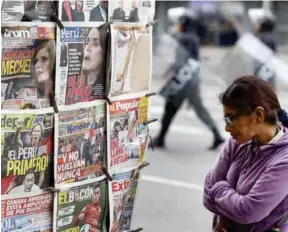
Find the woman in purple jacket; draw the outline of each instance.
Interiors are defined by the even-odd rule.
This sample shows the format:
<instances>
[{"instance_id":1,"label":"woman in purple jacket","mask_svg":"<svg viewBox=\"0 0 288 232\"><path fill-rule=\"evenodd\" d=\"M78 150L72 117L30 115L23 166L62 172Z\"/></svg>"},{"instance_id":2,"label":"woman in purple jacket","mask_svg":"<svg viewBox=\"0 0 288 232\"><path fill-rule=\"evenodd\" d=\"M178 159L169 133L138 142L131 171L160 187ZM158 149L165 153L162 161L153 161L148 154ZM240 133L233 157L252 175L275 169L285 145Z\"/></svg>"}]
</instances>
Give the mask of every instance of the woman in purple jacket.
<instances>
[{"instance_id":1,"label":"woman in purple jacket","mask_svg":"<svg viewBox=\"0 0 288 232\"><path fill-rule=\"evenodd\" d=\"M218 232L224 231L233 232L262 232L275 231L288 232L288 137L288 119L287 112L280 107L279 101L271 86L263 80L254 76L244 76L235 80L220 97L224 110L226 125L226 131L230 133L232 138L230 138L213 168L206 177L204 195L204 206L209 210L215 214L213 222L213 231Z\"/></svg>"}]
</instances>

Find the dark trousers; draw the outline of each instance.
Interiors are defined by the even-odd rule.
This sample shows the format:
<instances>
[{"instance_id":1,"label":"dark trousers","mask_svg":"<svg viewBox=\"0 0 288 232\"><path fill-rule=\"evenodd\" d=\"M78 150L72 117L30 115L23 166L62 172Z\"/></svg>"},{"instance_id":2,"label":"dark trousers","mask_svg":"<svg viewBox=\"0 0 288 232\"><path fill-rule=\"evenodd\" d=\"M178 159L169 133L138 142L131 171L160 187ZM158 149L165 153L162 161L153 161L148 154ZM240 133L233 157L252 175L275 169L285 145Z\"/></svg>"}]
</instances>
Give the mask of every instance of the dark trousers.
<instances>
[{"instance_id":1,"label":"dark trousers","mask_svg":"<svg viewBox=\"0 0 288 232\"><path fill-rule=\"evenodd\" d=\"M159 140L160 139L164 140L165 136L167 133L173 119L176 114L181 107L181 106L186 98L187 99L189 103L194 109L196 114L205 125L215 134L216 128L216 126L209 113L205 107L204 107L200 94L200 87L199 89L200 82L198 78L195 78L186 85L183 90L179 92L180 93L172 97L168 100L166 102L165 108L164 115L162 119L162 124L159 136Z\"/></svg>"}]
</instances>

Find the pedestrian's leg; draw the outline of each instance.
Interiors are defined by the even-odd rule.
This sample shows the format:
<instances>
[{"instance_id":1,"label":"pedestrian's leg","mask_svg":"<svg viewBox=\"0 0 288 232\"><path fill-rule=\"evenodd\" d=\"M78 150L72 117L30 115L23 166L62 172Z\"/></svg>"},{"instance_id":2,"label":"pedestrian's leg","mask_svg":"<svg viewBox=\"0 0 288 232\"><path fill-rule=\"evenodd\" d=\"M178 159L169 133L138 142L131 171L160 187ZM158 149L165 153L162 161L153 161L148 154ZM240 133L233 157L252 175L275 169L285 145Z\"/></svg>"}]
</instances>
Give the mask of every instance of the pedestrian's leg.
<instances>
[{"instance_id":1,"label":"pedestrian's leg","mask_svg":"<svg viewBox=\"0 0 288 232\"><path fill-rule=\"evenodd\" d=\"M210 150L214 150L215 149L221 144L225 141L224 140L220 134L215 123L211 117L208 111L204 106L201 98L200 93L199 85L193 87L196 87L192 89L189 91L193 91L193 94L191 94L188 96L189 104L192 105L197 115L206 126L210 129L214 136L214 141L211 147L209 147Z\"/></svg>"},{"instance_id":2,"label":"pedestrian's leg","mask_svg":"<svg viewBox=\"0 0 288 232\"><path fill-rule=\"evenodd\" d=\"M160 132L157 137L154 141L153 144L158 147L164 147L164 143L165 137L171 124L173 119L177 112L180 108L184 100L184 96L176 96L177 100L177 102L173 100L171 101L167 101L165 106L164 113L161 123L161 127Z\"/></svg>"}]
</instances>

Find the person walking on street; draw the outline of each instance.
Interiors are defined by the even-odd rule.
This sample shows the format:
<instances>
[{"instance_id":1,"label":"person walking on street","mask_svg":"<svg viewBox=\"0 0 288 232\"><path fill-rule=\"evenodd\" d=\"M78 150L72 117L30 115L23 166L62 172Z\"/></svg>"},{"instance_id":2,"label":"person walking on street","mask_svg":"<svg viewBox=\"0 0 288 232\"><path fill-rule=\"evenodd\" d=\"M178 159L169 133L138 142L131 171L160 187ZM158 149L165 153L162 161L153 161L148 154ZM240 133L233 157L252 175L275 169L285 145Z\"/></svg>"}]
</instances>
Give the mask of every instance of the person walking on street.
<instances>
[{"instance_id":1,"label":"person walking on street","mask_svg":"<svg viewBox=\"0 0 288 232\"><path fill-rule=\"evenodd\" d=\"M153 145L157 147L163 148L165 145L164 141L173 119L180 108L183 102L187 99L189 103L194 109L197 115L206 126L210 129L214 136L214 140L212 144L209 148L211 150L217 149L224 141L217 128L207 109L204 107L200 93L199 65L197 61L199 60L200 41L197 32L200 23L197 18L188 15L180 16L177 32L172 35L179 44L181 49L177 49L176 62L173 66L173 77L161 91L161 93L166 99L164 115L162 119L160 132L153 142ZM166 91L171 87L171 83L179 83L180 79L186 81L182 81L182 87L178 89L175 93L171 94L171 91ZM183 54L182 49L184 49L186 54L183 59Z\"/></svg>"},{"instance_id":2,"label":"person walking on street","mask_svg":"<svg viewBox=\"0 0 288 232\"><path fill-rule=\"evenodd\" d=\"M220 97L224 110L224 118L226 122L226 131L230 133L231 137L224 148L213 168L208 174L205 179L203 203L208 210L214 213L213 228L213 232L270 232L274 231L287 232L288 227L288 115L286 111L281 108L277 96L272 87L269 83L258 77L254 76L245 76L236 79L224 92Z\"/></svg>"}]
</instances>

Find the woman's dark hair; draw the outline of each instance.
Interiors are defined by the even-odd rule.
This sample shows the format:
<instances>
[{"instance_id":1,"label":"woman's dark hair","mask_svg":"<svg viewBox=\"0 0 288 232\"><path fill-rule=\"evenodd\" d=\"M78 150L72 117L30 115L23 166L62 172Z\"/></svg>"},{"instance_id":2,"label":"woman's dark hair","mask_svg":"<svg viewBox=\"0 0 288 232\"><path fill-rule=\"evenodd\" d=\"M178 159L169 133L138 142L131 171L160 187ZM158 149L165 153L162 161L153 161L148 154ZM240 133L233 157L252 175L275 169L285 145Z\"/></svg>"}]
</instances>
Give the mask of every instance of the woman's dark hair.
<instances>
[{"instance_id":1,"label":"woman's dark hair","mask_svg":"<svg viewBox=\"0 0 288 232\"><path fill-rule=\"evenodd\" d=\"M283 126L288 127L287 119L282 119L284 118L279 115L284 113L281 109L280 104L276 94L273 89L271 85L262 79L258 77L254 76L244 76L236 79L220 96L220 100L223 105L237 111L237 113L249 114L253 112L256 107L260 106L264 108L265 114L265 122L271 124L275 124L278 119L282 122Z\"/></svg>"},{"instance_id":2,"label":"woman's dark hair","mask_svg":"<svg viewBox=\"0 0 288 232\"><path fill-rule=\"evenodd\" d=\"M271 19L267 18L265 18L260 21L260 25L259 32L273 32L275 28L275 21Z\"/></svg>"}]
</instances>

